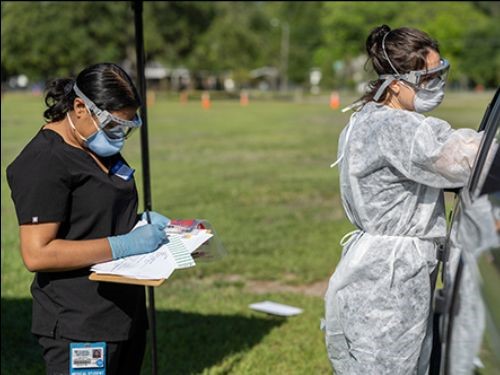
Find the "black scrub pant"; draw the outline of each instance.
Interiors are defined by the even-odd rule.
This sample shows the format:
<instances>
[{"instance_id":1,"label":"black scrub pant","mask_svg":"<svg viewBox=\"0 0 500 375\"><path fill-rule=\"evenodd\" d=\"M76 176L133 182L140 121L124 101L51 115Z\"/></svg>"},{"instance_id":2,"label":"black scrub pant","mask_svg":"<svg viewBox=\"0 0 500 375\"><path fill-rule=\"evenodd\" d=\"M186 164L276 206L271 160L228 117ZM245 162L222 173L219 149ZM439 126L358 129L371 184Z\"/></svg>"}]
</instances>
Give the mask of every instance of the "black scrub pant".
<instances>
[{"instance_id":1,"label":"black scrub pant","mask_svg":"<svg viewBox=\"0 0 500 375\"><path fill-rule=\"evenodd\" d=\"M140 331L128 340L119 342L107 342L106 363L106 375L139 375L140 373L146 345L146 331ZM56 332L55 337L37 336L38 341L43 349L43 356L46 363L46 375L69 375L69 346L71 342L77 342L74 340L70 340L60 337Z\"/></svg>"}]
</instances>

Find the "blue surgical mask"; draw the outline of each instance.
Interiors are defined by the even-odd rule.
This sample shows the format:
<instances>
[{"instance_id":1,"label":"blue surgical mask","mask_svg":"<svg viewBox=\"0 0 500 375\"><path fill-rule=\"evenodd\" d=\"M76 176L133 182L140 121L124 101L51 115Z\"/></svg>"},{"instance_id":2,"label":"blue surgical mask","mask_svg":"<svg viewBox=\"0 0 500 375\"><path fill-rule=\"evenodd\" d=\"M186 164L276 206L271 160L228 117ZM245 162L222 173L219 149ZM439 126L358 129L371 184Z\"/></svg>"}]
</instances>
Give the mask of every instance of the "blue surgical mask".
<instances>
[{"instance_id":1,"label":"blue surgical mask","mask_svg":"<svg viewBox=\"0 0 500 375\"><path fill-rule=\"evenodd\" d=\"M124 146L125 138L121 138L115 139L109 138L103 130L99 128L95 122L91 116L91 118L95 127L96 127L97 131L87 138L83 137L78 131L74 125L68 112L67 117L70 125L84 142L85 146L97 155L104 157L110 156L119 153Z\"/></svg>"},{"instance_id":2,"label":"blue surgical mask","mask_svg":"<svg viewBox=\"0 0 500 375\"><path fill-rule=\"evenodd\" d=\"M85 140L85 146L98 155L104 157L110 156L116 154L120 152L124 145L125 139L123 138L117 139L113 139L109 138L103 130L99 130Z\"/></svg>"}]
</instances>

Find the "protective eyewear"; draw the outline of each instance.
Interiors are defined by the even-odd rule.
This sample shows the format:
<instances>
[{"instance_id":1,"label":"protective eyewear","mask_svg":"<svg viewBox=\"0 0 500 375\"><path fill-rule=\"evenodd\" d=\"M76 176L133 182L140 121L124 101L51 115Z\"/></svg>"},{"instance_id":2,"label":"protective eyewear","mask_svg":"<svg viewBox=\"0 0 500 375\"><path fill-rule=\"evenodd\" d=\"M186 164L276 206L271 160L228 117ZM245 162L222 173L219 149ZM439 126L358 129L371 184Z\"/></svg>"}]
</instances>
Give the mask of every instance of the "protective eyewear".
<instances>
[{"instance_id":1,"label":"protective eyewear","mask_svg":"<svg viewBox=\"0 0 500 375\"><path fill-rule=\"evenodd\" d=\"M379 76L379 79L384 81L375 94L373 99L376 101L380 98L387 87L395 80L401 80L407 83L415 89L423 89L431 91L441 89L447 77L450 67L448 60L441 58L439 66L435 67L435 68L412 71L402 74L397 71L389 60L388 60L395 73L393 74L384 74Z\"/></svg>"},{"instance_id":2,"label":"protective eyewear","mask_svg":"<svg viewBox=\"0 0 500 375\"><path fill-rule=\"evenodd\" d=\"M395 70L395 74L388 74L380 75L379 78L384 80L391 79L403 80L417 88L422 88L426 89L431 90L438 87L442 81L446 81L449 72L450 66L449 62L445 59L441 59L439 66L431 69L426 69L414 71L410 71L406 73L401 74L396 71Z\"/></svg>"},{"instance_id":3,"label":"protective eyewear","mask_svg":"<svg viewBox=\"0 0 500 375\"><path fill-rule=\"evenodd\" d=\"M449 62L445 59L441 59L439 66L434 68L408 72L399 76L399 79L403 80L419 88L430 90L439 87L441 82L446 81L449 72L450 66Z\"/></svg>"},{"instance_id":4,"label":"protective eyewear","mask_svg":"<svg viewBox=\"0 0 500 375\"><path fill-rule=\"evenodd\" d=\"M105 110L102 110L95 105L75 84L73 88L77 96L83 100L90 112L94 114L97 118L99 123L99 127L111 138L115 139L128 138L134 130L142 126L142 119L136 114L132 120L125 120L115 116Z\"/></svg>"}]
</instances>

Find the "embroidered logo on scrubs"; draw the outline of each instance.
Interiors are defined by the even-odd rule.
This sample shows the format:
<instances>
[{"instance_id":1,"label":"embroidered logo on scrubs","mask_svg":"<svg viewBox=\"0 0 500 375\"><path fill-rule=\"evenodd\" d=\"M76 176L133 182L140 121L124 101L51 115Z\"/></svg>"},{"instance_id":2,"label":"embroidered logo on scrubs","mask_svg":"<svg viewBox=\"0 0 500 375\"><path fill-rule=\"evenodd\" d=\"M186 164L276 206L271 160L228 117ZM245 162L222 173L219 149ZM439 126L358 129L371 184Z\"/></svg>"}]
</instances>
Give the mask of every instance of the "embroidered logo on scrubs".
<instances>
[{"instance_id":1,"label":"embroidered logo on scrubs","mask_svg":"<svg viewBox=\"0 0 500 375\"><path fill-rule=\"evenodd\" d=\"M126 181L130 180L132 177L135 170L129 167L120 160L116 162L116 164L110 169L110 173L119 177Z\"/></svg>"},{"instance_id":2,"label":"embroidered logo on scrubs","mask_svg":"<svg viewBox=\"0 0 500 375\"><path fill-rule=\"evenodd\" d=\"M96 343L70 343L70 375L106 375L105 366L105 354L106 342L98 342Z\"/></svg>"}]
</instances>

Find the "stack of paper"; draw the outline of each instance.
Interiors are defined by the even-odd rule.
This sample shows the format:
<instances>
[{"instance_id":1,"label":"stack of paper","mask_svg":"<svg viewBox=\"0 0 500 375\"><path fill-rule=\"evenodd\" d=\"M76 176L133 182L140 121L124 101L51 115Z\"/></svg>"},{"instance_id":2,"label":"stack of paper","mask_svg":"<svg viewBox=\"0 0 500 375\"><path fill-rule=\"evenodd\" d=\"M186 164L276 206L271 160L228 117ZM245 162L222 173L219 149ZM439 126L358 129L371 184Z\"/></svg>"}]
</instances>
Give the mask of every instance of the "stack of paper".
<instances>
[{"instance_id":1,"label":"stack of paper","mask_svg":"<svg viewBox=\"0 0 500 375\"><path fill-rule=\"evenodd\" d=\"M264 312L270 314L282 316L290 316L297 315L303 312L303 310L299 308L291 306L270 301L264 301L262 302L256 303L249 305L250 308L257 311Z\"/></svg>"},{"instance_id":2,"label":"stack of paper","mask_svg":"<svg viewBox=\"0 0 500 375\"><path fill-rule=\"evenodd\" d=\"M195 229L187 231L180 231L170 227L165 229L169 242L161 247L157 250L151 253L136 255L108 262L97 264L91 267L91 271L98 273L105 274L119 275L139 279L165 279L169 277L175 269L189 268L195 266L195 261L191 255L197 248L210 239L213 235L210 231L203 229ZM138 227L146 224L146 221L141 221L135 226Z\"/></svg>"}]
</instances>

